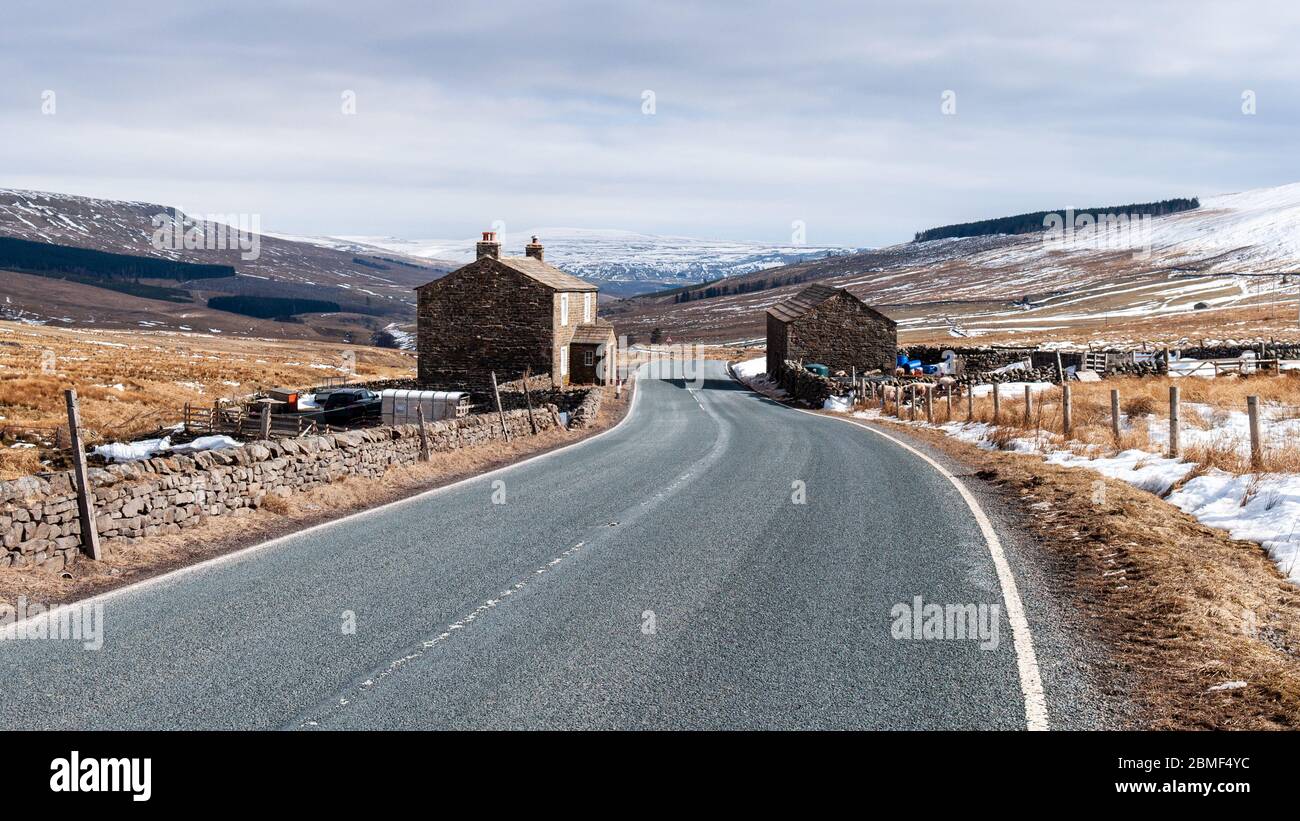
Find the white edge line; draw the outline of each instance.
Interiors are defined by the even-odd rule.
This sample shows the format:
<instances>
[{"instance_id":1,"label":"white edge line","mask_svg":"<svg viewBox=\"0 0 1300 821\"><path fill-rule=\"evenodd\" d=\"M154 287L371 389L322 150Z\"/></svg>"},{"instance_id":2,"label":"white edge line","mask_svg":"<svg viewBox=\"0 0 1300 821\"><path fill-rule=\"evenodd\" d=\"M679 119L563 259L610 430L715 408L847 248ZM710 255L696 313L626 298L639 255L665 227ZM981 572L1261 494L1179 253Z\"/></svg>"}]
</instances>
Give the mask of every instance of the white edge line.
<instances>
[{"instance_id":1,"label":"white edge line","mask_svg":"<svg viewBox=\"0 0 1300 821\"><path fill-rule=\"evenodd\" d=\"M921 458L943 476L957 489L979 526L994 564L1011 628L1028 730L1039 731L1048 730L1048 714L1030 629L1018 588L998 536L989 519L972 494L959 479L938 462L920 450L878 429L850 418L823 415L785 404L790 409L823 419L844 422L876 434ZM743 385L747 384L738 378L728 363L728 372Z\"/></svg>"},{"instance_id":2,"label":"white edge line","mask_svg":"<svg viewBox=\"0 0 1300 821\"><path fill-rule=\"evenodd\" d=\"M408 504L475 482L578 448L615 431L634 415L641 392L639 380L631 380L633 393L632 403L624 417L612 427L573 443L491 470L375 507L355 512L311 526L307 528L214 557L192 565L188 565L86 598L60 605L45 612L5 626L0 635L5 640L12 639L21 626L37 619L49 619L66 610L95 605L127 593L135 593L165 582L175 581L184 576L231 562L320 530L379 513L389 509Z\"/></svg>"}]
</instances>

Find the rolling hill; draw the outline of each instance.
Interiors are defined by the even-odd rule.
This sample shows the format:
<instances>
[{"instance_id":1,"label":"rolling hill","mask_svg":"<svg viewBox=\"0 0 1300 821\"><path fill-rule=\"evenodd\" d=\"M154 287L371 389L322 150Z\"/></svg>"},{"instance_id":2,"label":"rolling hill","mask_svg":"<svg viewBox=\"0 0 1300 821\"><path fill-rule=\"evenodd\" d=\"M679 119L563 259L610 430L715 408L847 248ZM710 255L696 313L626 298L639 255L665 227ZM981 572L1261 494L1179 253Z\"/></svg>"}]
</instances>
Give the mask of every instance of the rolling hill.
<instances>
[{"instance_id":1,"label":"rolling hill","mask_svg":"<svg viewBox=\"0 0 1300 821\"><path fill-rule=\"evenodd\" d=\"M368 340L370 334L392 322L411 318L414 307L414 287L447 272L449 266L371 248L374 253L336 249L260 233L260 256L246 261L238 250L155 248L155 215L164 214L181 230L195 230L200 237L215 235L216 224L198 222L163 205L0 188L0 236L21 245L30 261L8 261L0 290L0 315L31 322L214 331L266 336ZM254 309L244 313L214 309L207 304L213 298L241 306L259 303L337 307L327 313L294 314L279 321L263 318L267 311ZM120 270L159 268L157 260L183 264L167 276L131 277L114 274ZM209 270L186 266L223 267L231 275L213 276ZM76 254L68 248L96 252Z\"/></svg>"},{"instance_id":2,"label":"rolling hill","mask_svg":"<svg viewBox=\"0 0 1300 821\"><path fill-rule=\"evenodd\" d=\"M1043 234L996 235L910 242L866 252L731 277L720 282L625 300L607 312L620 330L644 337L656 326L679 338L731 341L763 337L763 310L812 280L847 289L899 320L900 332L911 339L977 336L1004 339L1050 335L1098 336L1146 332L1123 327L1150 322L1153 335L1161 326L1218 329L1220 333L1264 331L1239 325L1238 309L1255 309L1294 333L1300 288L1300 184L1201 198L1199 208L1151 218L1148 230L1134 232L1135 247L1116 245L1112 234L1049 243Z\"/></svg>"}]
</instances>

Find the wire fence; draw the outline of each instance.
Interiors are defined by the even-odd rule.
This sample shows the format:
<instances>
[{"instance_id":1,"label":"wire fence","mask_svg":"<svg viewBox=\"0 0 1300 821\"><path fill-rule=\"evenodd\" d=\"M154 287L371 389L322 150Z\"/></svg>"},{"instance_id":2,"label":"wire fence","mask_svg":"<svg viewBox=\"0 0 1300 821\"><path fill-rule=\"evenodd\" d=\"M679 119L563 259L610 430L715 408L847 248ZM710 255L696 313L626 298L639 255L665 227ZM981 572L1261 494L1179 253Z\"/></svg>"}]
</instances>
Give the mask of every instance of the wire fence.
<instances>
[{"instance_id":1,"label":"wire fence","mask_svg":"<svg viewBox=\"0 0 1300 821\"><path fill-rule=\"evenodd\" d=\"M981 423L990 427L989 435L1004 442L1020 434L1056 447L1108 445L1116 450L1129 447L1150 449L1172 458L1187 458L1221 468L1300 471L1300 403L1267 400L1256 392L1213 403L1186 401L1182 385L1169 385L1166 395L1155 401L1149 392L1134 392L1126 397L1118 386L1066 384L1051 386L1028 384L1013 389L995 383L983 397L954 385L907 384L898 386L864 382L852 402L855 408L876 410L883 416L905 421L941 425L952 423Z\"/></svg>"}]
</instances>

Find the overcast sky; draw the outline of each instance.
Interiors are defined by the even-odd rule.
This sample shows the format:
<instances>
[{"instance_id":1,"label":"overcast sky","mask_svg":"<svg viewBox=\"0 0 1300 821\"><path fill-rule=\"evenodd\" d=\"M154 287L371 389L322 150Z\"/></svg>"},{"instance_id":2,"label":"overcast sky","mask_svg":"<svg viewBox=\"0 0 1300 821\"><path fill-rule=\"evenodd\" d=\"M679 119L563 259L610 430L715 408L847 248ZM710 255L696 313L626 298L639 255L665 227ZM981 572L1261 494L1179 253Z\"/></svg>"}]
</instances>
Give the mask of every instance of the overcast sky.
<instances>
[{"instance_id":1,"label":"overcast sky","mask_svg":"<svg viewBox=\"0 0 1300 821\"><path fill-rule=\"evenodd\" d=\"M511 228L566 225L787 243L794 220L803 221L810 244L879 245L902 241L923 227L1026 211L1218 193L1300 181L1300 3L798 2L794 3L460 2L29 2L5 0L0 28L0 185L160 202L200 213L257 213L267 230L309 234L381 234L417 238L470 236L498 219ZM1243 114L1245 91L1253 91L1257 114ZM54 114L42 113L44 92L54 91ZM955 114L943 113L944 92L955 93ZM355 92L355 115L343 112L346 91Z\"/></svg>"}]
</instances>

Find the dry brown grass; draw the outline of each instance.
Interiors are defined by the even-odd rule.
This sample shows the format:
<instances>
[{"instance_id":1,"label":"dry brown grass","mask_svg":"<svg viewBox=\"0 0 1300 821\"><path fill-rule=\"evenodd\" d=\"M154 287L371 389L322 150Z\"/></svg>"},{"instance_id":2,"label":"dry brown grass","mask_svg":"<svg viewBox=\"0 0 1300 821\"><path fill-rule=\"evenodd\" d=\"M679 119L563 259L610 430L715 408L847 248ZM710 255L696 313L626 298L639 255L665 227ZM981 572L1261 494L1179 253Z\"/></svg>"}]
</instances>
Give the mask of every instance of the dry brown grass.
<instances>
[{"instance_id":1,"label":"dry brown grass","mask_svg":"<svg viewBox=\"0 0 1300 821\"><path fill-rule=\"evenodd\" d=\"M1062 393L1058 387L1034 395L1034 410L1027 418L1022 393L1003 390L998 426L989 433L988 442L1005 451L1013 439L1037 437L1054 448L1108 455L1130 449L1152 450L1150 434L1155 428L1168 429L1169 386L1179 385L1183 409L1179 421L1184 430L1211 430L1231 412L1246 412L1246 396L1259 395L1261 407L1283 419L1300 413L1300 376L1257 376L1240 378L1201 379L1197 378L1116 378L1097 383L1072 383L1072 431L1068 438L1062 434ZM1201 467L1216 468L1240 474L1256 470L1243 443L1227 437L1183 445L1182 457ZM1259 470L1276 473L1300 471L1300 444L1269 437L1269 420L1262 421L1265 445ZM1110 390L1119 390L1123 417L1119 439L1114 436L1111 424ZM993 424L993 400L986 396L975 400L973 421ZM967 420L964 398L954 416L957 421ZM1194 404L1208 407L1206 416L1187 407Z\"/></svg>"},{"instance_id":2,"label":"dry brown grass","mask_svg":"<svg viewBox=\"0 0 1300 821\"><path fill-rule=\"evenodd\" d=\"M39 471L43 454L31 449L10 447L17 440L54 446L66 419L62 390L75 387L81 400L82 419L88 442L142 436L179 421L181 409L187 402L206 407L218 400L238 398L269 387L309 387L341 374L347 352L355 355L357 377L376 379L412 376L415 358L409 352L311 341L256 339L164 332L55 328L0 322L0 479ZM48 374L42 363L53 364Z\"/></svg>"},{"instance_id":3,"label":"dry brown grass","mask_svg":"<svg viewBox=\"0 0 1300 821\"><path fill-rule=\"evenodd\" d=\"M1155 413L1156 407L1156 401L1151 397L1144 394L1131 396L1123 400L1121 404L1121 411L1131 418L1151 416Z\"/></svg>"},{"instance_id":4,"label":"dry brown grass","mask_svg":"<svg viewBox=\"0 0 1300 821\"><path fill-rule=\"evenodd\" d=\"M991 429L986 437L987 441L999 450L1007 450L1011 449L1011 444L1013 440L1022 435L1022 430L1011 426L999 426Z\"/></svg>"}]
</instances>

